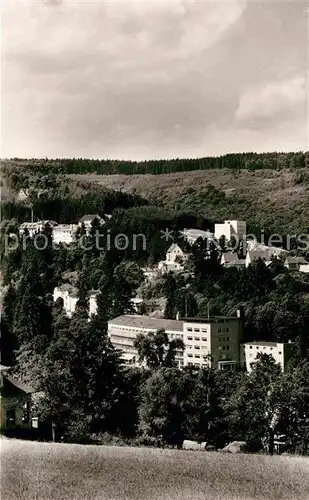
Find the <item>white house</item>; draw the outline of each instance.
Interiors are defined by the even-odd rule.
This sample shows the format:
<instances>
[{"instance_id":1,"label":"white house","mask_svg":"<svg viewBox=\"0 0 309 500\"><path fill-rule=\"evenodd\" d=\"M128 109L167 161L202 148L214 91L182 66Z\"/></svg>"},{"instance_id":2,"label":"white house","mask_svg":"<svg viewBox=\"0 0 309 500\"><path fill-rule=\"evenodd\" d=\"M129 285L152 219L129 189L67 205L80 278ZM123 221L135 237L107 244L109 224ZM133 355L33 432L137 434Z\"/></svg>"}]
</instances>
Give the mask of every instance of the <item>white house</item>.
<instances>
[{"instance_id":1,"label":"white house","mask_svg":"<svg viewBox=\"0 0 309 500\"><path fill-rule=\"evenodd\" d=\"M248 372L252 371L252 365L257 362L257 355L260 353L266 354L272 356L276 363L280 364L282 371L284 371L287 363L293 353L294 348L295 344L291 342L285 343L269 342L257 341L255 342L247 342L241 345L241 357L242 361L246 368Z\"/></svg>"},{"instance_id":2,"label":"white house","mask_svg":"<svg viewBox=\"0 0 309 500\"><path fill-rule=\"evenodd\" d=\"M76 305L78 301L78 289L69 284L64 284L59 287L55 287L53 294L53 300L55 301L60 297L63 301L63 307L69 317L74 313L76 309ZM89 316L97 314L97 301L96 297L97 295L97 291L90 291L88 295L89 295Z\"/></svg>"},{"instance_id":3,"label":"white house","mask_svg":"<svg viewBox=\"0 0 309 500\"><path fill-rule=\"evenodd\" d=\"M56 301L60 297L63 301L63 307L69 317L71 317L74 312L75 312L76 306L78 299L78 290L74 287L68 284L64 284L59 287L55 287L53 294L53 300Z\"/></svg>"},{"instance_id":4,"label":"white house","mask_svg":"<svg viewBox=\"0 0 309 500\"><path fill-rule=\"evenodd\" d=\"M178 245L179 244L173 243L167 251L165 261L160 261L158 264L158 270L162 272L162 273L166 273L170 271L174 271L175 272L183 270L184 266L184 261L186 260L187 256Z\"/></svg>"},{"instance_id":5,"label":"white house","mask_svg":"<svg viewBox=\"0 0 309 500\"><path fill-rule=\"evenodd\" d=\"M245 239L246 235L246 222L237 220L225 220L224 223L215 224L215 238L219 241L220 238L224 236L226 241L230 241L233 237L239 240Z\"/></svg>"},{"instance_id":6,"label":"white house","mask_svg":"<svg viewBox=\"0 0 309 500\"><path fill-rule=\"evenodd\" d=\"M74 236L78 228L78 225L74 224L59 224L53 228L53 241L58 244L60 243L69 244L73 242L74 238Z\"/></svg>"}]
</instances>

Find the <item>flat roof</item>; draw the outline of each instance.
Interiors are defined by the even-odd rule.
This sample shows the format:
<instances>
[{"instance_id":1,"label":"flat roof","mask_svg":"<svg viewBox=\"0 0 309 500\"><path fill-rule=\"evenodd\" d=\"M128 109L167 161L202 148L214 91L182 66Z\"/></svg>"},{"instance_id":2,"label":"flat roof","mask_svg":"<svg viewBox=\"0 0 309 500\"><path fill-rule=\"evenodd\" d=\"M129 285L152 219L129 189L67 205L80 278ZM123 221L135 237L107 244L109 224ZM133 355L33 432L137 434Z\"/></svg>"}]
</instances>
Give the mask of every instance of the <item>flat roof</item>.
<instances>
[{"instance_id":1,"label":"flat roof","mask_svg":"<svg viewBox=\"0 0 309 500\"><path fill-rule=\"evenodd\" d=\"M209 318L208 317L190 318L185 318L183 319L183 323L219 323L228 320L228 321L233 320L238 320L242 319L236 316L214 316Z\"/></svg>"},{"instance_id":2,"label":"flat roof","mask_svg":"<svg viewBox=\"0 0 309 500\"><path fill-rule=\"evenodd\" d=\"M250 341L252 342L247 342L243 343L243 345L247 345L264 346L268 346L275 347L278 345L282 345L282 344L286 345L290 344L294 344L294 342L277 342L259 341Z\"/></svg>"},{"instance_id":3,"label":"flat roof","mask_svg":"<svg viewBox=\"0 0 309 500\"><path fill-rule=\"evenodd\" d=\"M183 332L183 321L167 319L156 318L144 315L123 315L108 321L108 324L112 324L121 326L125 326L139 328L154 330L162 329L172 331L176 331Z\"/></svg>"}]
</instances>

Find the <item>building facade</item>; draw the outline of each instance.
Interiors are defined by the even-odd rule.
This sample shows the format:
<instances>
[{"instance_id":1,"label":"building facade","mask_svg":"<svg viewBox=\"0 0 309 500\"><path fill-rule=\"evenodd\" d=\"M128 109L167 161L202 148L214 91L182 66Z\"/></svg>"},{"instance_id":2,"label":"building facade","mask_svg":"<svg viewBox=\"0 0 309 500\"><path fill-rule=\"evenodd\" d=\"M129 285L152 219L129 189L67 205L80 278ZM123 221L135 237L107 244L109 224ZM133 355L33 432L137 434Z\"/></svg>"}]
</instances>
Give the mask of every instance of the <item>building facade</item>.
<instances>
[{"instance_id":1,"label":"building facade","mask_svg":"<svg viewBox=\"0 0 309 500\"><path fill-rule=\"evenodd\" d=\"M245 366L248 373L252 371L252 367L257 361L257 357L259 353L270 355L272 356L276 363L280 364L282 371L285 371L286 366L293 353L295 348L295 344L291 342L285 343L255 341L251 342L247 342L241 345L241 354L242 362Z\"/></svg>"},{"instance_id":2,"label":"building facade","mask_svg":"<svg viewBox=\"0 0 309 500\"><path fill-rule=\"evenodd\" d=\"M240 313L238 317L217 317L204 320L200 319L188 320L184 320L183 331L183 340L185 345L184 356L184 366L190 365L201 366L209 366L226 370L232 370L241 365L240 350L240 345L242 338L242 319Z\"/></svg>"},{"instance_id":3,"label":"building facade","mask_svg":"<svg viewBox=\"0 0 309 500\"><path fill-rule=\"evenodd\" d=\"M74 240L74 236L78 228L78 225L74 224L59 224L53 228L53 239L54 243L58 244L60 243L67 244L71 244Z\"/></svg>"},{"instance_id":4,"label":"building facade","mask_svg":"<svg viewBox=\"0 0 309 500\"><path fill-rule=\"evenodd\" d=\"M221 369L231 370L240 365L240 346L242 339L242 319L239 312L238 317L220 317L204 319L169 320L137 315L123 315L108 322L108 335L115 348L122 350L124 360L133 363L138 363L137 351L133 344L138 335L145 335L163 328L171 340L178 338L184 341L184 352L179 353L175 357L179 368L190 365L201 366L212 366Z\"/></svg>"},{"instance_id":5,"label":"building facade","mask_svg":"<svg viewBox=\"0 0 309 500\"><path fill-rule=\"evenodd\" d=\"M239 240L246 239L246 222L237 220L225 220L224 223L215 224L215 236L218 241L221 237L225 237L226 241L230 241L233 237Z\"/></svg>"},{"instance_id":6,"label":"building facade","mask_svg":"<svg viewBox=\"0 0 309 500\"><path fill-rule=\"evenodd\" d=\"M134 346L134 342L140 334L145 335L151 332L155 332L160 329L164 329L170 340L178 338L183 339L183 322L181 321L153 318L148 316L138 315L123 315L108 321L108 335L114 347L122 351L122 356L125 361L132 364L138 364L138 355L137 350ZM181 353L176 356L176 361L180 369L183 365L183 355Z\"/></svg>"},{"instance_id":7,"label":"building facade","mask_svg":"<svg viewBox=\"0 0 309 500\"><path fill-rule=\"evenodd\" d=\"M69 284L64 284L59 287L56 287L53 292L53 300L55 301L60 298L63 300L63 307L68 317L72 317L72 315L75 311L78 300L78 289ZM89 291L89 316L97 314L97 291Z\"/></svg>"},{"instance_id":8,"label":"building facade","mask_svg":"<svg viewBox=\"0 0 309 500\"><path fill-rule=\"evenodd\" d=\"M165 261L160 261L158 264L158 270L162 273L166 273L172 271L177 272L183 270L184 266L184 262L187 257L180 247L174 242L167 251Z\"/></svg>"}]
</instances>

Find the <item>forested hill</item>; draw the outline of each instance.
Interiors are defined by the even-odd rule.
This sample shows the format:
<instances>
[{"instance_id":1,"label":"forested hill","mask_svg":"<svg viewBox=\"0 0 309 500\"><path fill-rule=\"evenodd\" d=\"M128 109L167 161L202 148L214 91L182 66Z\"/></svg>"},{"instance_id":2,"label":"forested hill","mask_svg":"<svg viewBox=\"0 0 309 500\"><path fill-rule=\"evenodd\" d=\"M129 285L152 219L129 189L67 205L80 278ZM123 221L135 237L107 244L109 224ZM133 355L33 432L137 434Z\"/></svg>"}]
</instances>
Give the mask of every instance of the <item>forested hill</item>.
<instances>
[{"instance_id":1,"label":"forested hill","mask_svg":"<svg viewBox=\"0 0 309 500\"><path fill-rule=\"evenodd\" d=\"M3 160L2 164L4 168L19 167L30 170L34 173L45 173L51 169L55 174L84 174L88 173L107 174L124 174L128 175L137 174L159 174L200 170L217 169L231 169L235 170L244 169L250 170L267 169L273 169L277 170L288 169L309 168L309 152L286 153L274 152L272 153L249 153L229 154L217 157L209 157L193 159L187 159L153 160L137 162L138 161L112 160L94 160L78 158L76 159L20 159L16 158L8 160Z\"/></svg>"}]
</instances>

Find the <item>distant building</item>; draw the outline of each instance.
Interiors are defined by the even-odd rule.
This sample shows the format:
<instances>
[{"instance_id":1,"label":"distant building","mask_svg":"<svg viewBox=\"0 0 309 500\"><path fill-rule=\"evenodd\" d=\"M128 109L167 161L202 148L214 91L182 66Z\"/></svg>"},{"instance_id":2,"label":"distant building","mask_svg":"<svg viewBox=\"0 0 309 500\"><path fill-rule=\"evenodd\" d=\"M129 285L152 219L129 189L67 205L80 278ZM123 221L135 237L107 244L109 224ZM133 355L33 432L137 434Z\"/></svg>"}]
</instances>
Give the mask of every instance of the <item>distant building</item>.
<instances>
[{"instance_id":1,"label":"distant building","mask_svg":"<svg viewBox=\"0 0 309 500\"><path fill-rule=\"evenodd\" d=\"M0 417L1 430L9 431L31 429L31 409L32 395L35 391L27 385L23 384L11 376L9 374L9 368L2 365L0 365L0 392L1 396Z\"/></svg>"},{"instance_id":2,"label":"distant building","mask_svg":"<svg viewBox=\"0 0 309 500\"><path fill-rule=\"evenodd\" d=\"M78 228L78 225L74 224L59 224L53 228L53 241L58 244L60 243L67 244L71 244L74 240L74 236Z\"/></svg>"},{"instance_id":3,"label":"distant building","mask_svg":"<svg viewBox=\"0 0 309 500\"><path fill-rule=\"evenodd\" d=\"M207 319L202 319L184 320L183 331L183 340L185 345L184 358L184 366L190 365L201 366L211 366L223 370L233 370L241 364L240 355L240 344L242 340L242 318L239 310L237 317L215 317Z\"/></svg>"},{"instance_id":4,"label":"distant building","mask_svg":"<svg viewBox=\"0 0 309 500\"><path fill-rule=\"evenodd\" d=\"M235 253L230 252L226 252L221 255L221 259L220 263L225 267L230 267L243 268L245 265L245 260L241 260L239 259L237 254Z\"/></svg>"},{"instance_id":5,"label":"distant building","mask_svg":"<svg viewBox=\"0 0 309 500\"><path fill-rule=\"evenodd\" d=\"M295 348L295 344L291 342L285 343L269 342L257 341L255 342L247 342L242 344L241 349L241 356L242 362L245 366L247 371L250 372L252 369L252 365L257 362L257 355L260 353L266 354L272 356L276 363L280 364L282 371L284 371L287 363L291 357Z\"/></svg>"},{"instance_id":6,"label":"distant building","mask_svg":"<svg viewBox=\"0 0 309 500\"><path fill-rule=\"evenodd\" d=\"M86 214L88 215L84 215L78 222L79 227L80 226L84 225L86 230L92 229L91 228L92 226L95 221L96 221L101 225L105 224L105 220L102 218L97 214Z\"/></svg>"},{"instance_id":7,"label":"distant building","mask_svg":"<svg viewBox=\"0 0 309 500\"><path fill-rule=\"evenodd\" d=\"M57 222L49 220L43 220L45 221L30 222L26 222L22 223L19 227L19 233L21 236L27 231L31 237L40 232L44 229L47 224L53 229L57 226Z\"/></svg>"},{"instance_id":8,"label":"distant building","mask_svg":"<svg viewBox=\"0 0 309 500\"><path fill-rule=\"evenodd\" d=\"M108 321L108 335L114 347L123 351L123 359L131 363L138 363L137 351L133 343L139 334L146 335L150 332L154 332L160 329L164 329L170 340L177 338L182 339L185 345L184 353L178 353L176 360L179 367L190 365L201 366L213 366L220 369L231 370L240 365L240 345L242 338L242 319L239 311L238 317L218 317L206 319L199 319L171 320L139 315L124 315Z\"/></svg>"},{"instance_id":9,"label":"distant building","mask_svg":"<svg viewBox=\"0 0 309 500\"><path fill-rule=\"evenodd\" d=\"M108 335L114 347L121 350L123 360L130 364L138 364L138 355L137 350L134 346L134 342L139 334L146 335L151 332L155 332L160 329L164 329L170 340L177 338L183 339L183 321L160 319L142 315L123 315L108 321ZM183 367L183 356L181 352L176 358L179 367Z\"/></svg>"},{"instance_id":10,"label":"distant building","mask_svg":"<svg viewBox=\"0 0 309 500\"><path fill-rule=\"evenodd\" d=\"M267 265L271 263L273 255L272 254L270 250L263 250L258 249L254 250L251 250L247 252L245 262L246 267L260 259Z\"/></svg>"},{"instance_id":11,"label":"distant building","mask_svg":"<svg viewBox=\"0 0 309 500\"><path fill-rule=\"evenodd\" d=\"M284 266L290 271L296 271L309 272L308 267L309 269L309 264L307 260L303 257L297 257L289 256L285 258Z\"/></svg>"},{"instance_id":12,"label":"distant building","mask_svg":"<svg viewBox=\"0 0 309 500\"><path fill-rule=\"evenodd\" d=\"M179 244L173 243L167 251L165 261L160 261L158 264L158 268L162 273L166 273L170 271L179 271L183 270L184 266L184 261L186 260L187 256L178 245Z\"/></svg>"},{"instance_id":13,"label":"distant building","mask_svg":"<svg viewBox=\"0 0 309 500\"><path fill-rule=\"evenodd\" d=\"M55 301L60 297L63 301L63 308L68 316L68 317L72 317L72 315L75 311L78 300L78 289L69 284L65 283L65 284L55 288L53 292L53 300ZM97 301L96 297L98 292L96 291L88 291L89 301L89 316L97 314Z\"/></svg>"},{"instance_id":14,"label":"distant building","mask_svg":"<svg viewBox=\"0 0 309 500\"><path fill-rule=\"evenodd\" d=\"M215 224L215 238L219 241L221 237L225 237L226 241L231 241L232 238L235 238L239 240L245 239L246 235L246 222L244 221L232 220L234 221L228 220L223 223Z\"/></svg>"},{"instance_id":15,"label":"distant building","mask_svg":"<svg viewBox=\"0 0 309 500\"><path fill-rule=\"evenodd\" d=\"M59 287L56 287L53 292L53 298L55 302L60 297L63 301L63 307L68 316L71 317L74 312L75 312L76 306L78 299L78 289L69 284L64 284Z\"/></svg>"}]
</instances>

